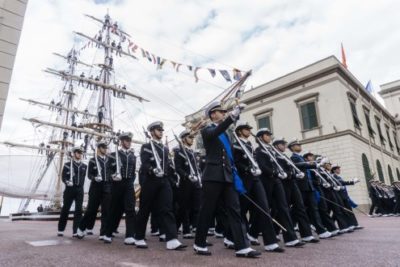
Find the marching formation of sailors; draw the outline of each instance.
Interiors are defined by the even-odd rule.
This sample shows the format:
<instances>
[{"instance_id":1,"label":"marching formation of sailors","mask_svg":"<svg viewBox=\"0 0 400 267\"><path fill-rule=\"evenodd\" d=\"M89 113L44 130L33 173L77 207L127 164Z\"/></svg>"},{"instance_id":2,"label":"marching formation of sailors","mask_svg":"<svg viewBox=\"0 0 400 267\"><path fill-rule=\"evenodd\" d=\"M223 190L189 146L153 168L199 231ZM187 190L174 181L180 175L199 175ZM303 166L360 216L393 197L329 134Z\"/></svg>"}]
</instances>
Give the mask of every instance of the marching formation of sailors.
<instances>
[{"instance_id":1,"label":"marching formation of sailors","mask_svg":"<svg viewBox=\"0 0 400 267\"><path fill-rule=\"evenodd\" d=\"M212 245L207 239L211 232L223 238L223 242L226 247L234 250L237 257L254 258L259 257L261 253L252 247L261 245L257 237L263 236L263 251L281 253L286 250L279 243L281 234L285 248L297 248L309 243L317 243L321 240L362 229L352 210L358 207L349 197L346 187L358 183L360 179L344 180L341 176L341 167L330 163L328 159L309 152L302 152L302 144L297 140L288 142L283 138L273 138L273 133L267 128L261 128L253 135L249 124L238 121L243 107L238 105L229 113L216 101L206 108L206 117L212 122L200 131L205 151L205 157L201 157L192 150L195 133L186 129L177 137L178 146L170 152L168 147L162 143L164 128L163 123L158 121L150 124L145 132L149 141L140 148L140 166L137 170L136 157L132 147L132 133L120 133L114 143L116 150L108 154L108 143L98 142L94 157L89 160L88 166L81 162L82 148L72 149L71 161L64 165L63 180L65 184L64 203L58 226L58 235L63 235L72 201L76 203L73 227L73 235L81 239L92 232L99 206L101 210L100 239L109 244L113 242L113 237L124 214L126 223L125 244L144 249L148 247L146 240L146 232L150 216L152 233L157 234L168 250L182 250L187 246L178 240L179 228L183 239L194 239L193 249L197 255L212 255L209 249ZM394 206L390 201L395 197L399 203L400 182L390 187L373 180L370 187L376 213L399 213L399 205ZM86 174L91 181L87 208L82 218L83 187ZM140 187L139 210L135 210L136 204L134 186L137 171ZM289 158L285 153L288 148L292 154ZM249 140L254 137L257 147ZM216 226L218 230L209 231ZM228 129L233 126L233 133Z\"/></svg>"},{"instance_id":2,"label":"marching formation of sailors","mask_svg":"<svg viewBox=\"0 0 400 267\"><path fill-rule=\"evenodd\" d=\"M388 185L383 182L379 180L370 180L369 185L369 193L372 203L369 213L369 217L377 217L384 216L382 217L396 216L400 216L400 181L393 181L392 185Z\"/></svg>"}]
</instances>

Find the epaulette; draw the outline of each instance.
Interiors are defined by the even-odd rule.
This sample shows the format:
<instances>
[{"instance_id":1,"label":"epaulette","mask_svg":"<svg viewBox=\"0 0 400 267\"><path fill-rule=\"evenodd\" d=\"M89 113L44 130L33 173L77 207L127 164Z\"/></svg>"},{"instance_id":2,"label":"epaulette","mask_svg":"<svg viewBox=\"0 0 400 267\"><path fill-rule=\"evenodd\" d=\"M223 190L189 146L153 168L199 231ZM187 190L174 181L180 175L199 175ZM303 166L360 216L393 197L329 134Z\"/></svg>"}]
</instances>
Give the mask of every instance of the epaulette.
<instances>
[{"instance_id":1,"label":"epaulette","mask_svg":"<svg viewBox=\"0 0 400 267\"><path fill-rule=\"evenodd\" d=\"M233 147L234 149L243 150L241 146L236 144L233 144Z\"/></svg>"},{"instance_id":2,"label":"epaulette","mask_svg":"<svg viewBox=\"0 0 400 267\"><path fill-rule=\"evenodd\" d=\"M148 153L153 154L153 151L147 148L143 148L143 151Z\"/></svg>"}]
</instances>

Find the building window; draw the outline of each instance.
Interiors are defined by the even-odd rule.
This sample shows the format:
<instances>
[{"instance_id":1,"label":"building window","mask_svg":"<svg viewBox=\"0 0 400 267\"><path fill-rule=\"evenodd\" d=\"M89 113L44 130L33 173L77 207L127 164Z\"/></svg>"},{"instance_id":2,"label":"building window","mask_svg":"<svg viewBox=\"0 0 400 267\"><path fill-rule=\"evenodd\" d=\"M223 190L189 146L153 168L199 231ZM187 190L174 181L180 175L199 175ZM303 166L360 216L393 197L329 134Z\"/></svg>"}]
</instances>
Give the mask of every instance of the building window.
<instances>
[{"instance_id":1,"label":"building window","mask_svg":"<svg viewBox=\"0 0 400 267\"><path fill-rule=\"evenodd\" d=\"M367 126L370 137L374 138L375 134L376 134L372 127L370 119L369 111L365 109L364 108L364 112Z\"/></svg>"},{"instance_id":2,"label":"building window","mask_svg":"<svg viewBox=\"0 0 400 267\"><path fill-rule=\"evenodd\" d=\"M386 140L383 135L382 132L380 125L380 120L379 118L375 116L376 125L377 127L380 140L380 141L382 145L385 145Z\"/></svg>"},{"instance_id":3,"label":"building window","mask_svg":"<svg viewBox=\"0 0 400 267\"><path fill-rule=\"evenodd\" d=\"M319 126L318 123L316 108L316 102L311 102L304 104L300 105L300 109L302 122L303 130L310 130Z\"/></svg>"},{"instance_id":4,"label":"building window","mask_svg":"<svg viewBox=\"0 0 400 267\"><path fill-rule=\"evenodd\" d=\"M390 166L389 164L388 167L388 173L390 181L392 184L394 181L394 179L391 167Z\"/></svg>"},{"instance_id":5,"label":"building window","mask_svg":"<svg viewBox=\"0 0 400 267\"><path fill-rule=\"evenodd\" d=\"M389 148L390 146L391 151L394 151L394 147L390 137L390 133L389 126L385 125L387 138L388 138Z\"/></svg>"},{"instance_id":6,"label":"building window","mask_svg":"<svg viewBox=\"0 0 400 267\"><path fill-rule=\"evenodd\" d=\"M365 175L366 182L372 179L373 179L373 177L370 169L369 162L367 157L363 152L362 157L362 164L364 172L364 177Z\"/></svg>"},{"instance_id":7,"label":"building window","mask_svg":"<svg viewBox=\"0 0 400 267\"><path fill-rule=\"evenodd\" d=\"M377 159L376 164L378 175L379 180L384 183L384 177L382 168L381 164L379 160L378 161Z\"/></svg>"},{"instance_id":8,"label":"building window","mask_svg":"<svg viewBox=\"0 0 400 267\"><path fill-rule=\"evenodd\" d=\"M398 168L396 168L397 178L398 181L400 181L400 173Z\"/></svg>"},{"instance_id":9,"label":"building window","mask_svg":"<svg viewBox=\"0 0 400 267\"><path fill-rule=\"evenodd\" d=\"M356 105L354 101L353 100L349 100L352 114L354 124L356 128L360 129L362 124L361 123L359 119L357 114Z\"/></svg>"},{"instance_id":10,"label":"building window","mask_svg":"<svg viewBox=\"0 0 400 267\"><path fill-rule=\"evenodd\" d=\"M264 115L260 116L256 118L257 122L258 129L263 128L267 128L271 130L271 116L269 115Z\"/></svg>"},{"instance_id":11,"label":"building window","mask_svg":"<svg viewBox=\"0 0 400 267\"><path fill-rule=\"evenodd\" d=\"M398 153L399 155L400 153L400 148L398 144L398 142L397 135L395 131L393 131L393 135L395 143L396 149Z\"/></svg>"}]
</instances>

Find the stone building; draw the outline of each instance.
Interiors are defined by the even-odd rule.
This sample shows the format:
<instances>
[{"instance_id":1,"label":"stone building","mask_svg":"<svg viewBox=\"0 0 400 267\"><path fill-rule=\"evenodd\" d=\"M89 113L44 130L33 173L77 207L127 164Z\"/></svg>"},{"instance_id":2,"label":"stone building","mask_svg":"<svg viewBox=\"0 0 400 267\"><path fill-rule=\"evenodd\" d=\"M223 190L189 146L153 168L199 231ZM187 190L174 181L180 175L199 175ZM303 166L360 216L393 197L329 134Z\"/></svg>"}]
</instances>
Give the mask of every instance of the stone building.
<instances>
[{"instance_id":1,"label":"stone building","mask_svg":"<svg viewBox=\"0 0 400 267\"><path fill-rule=\"evenodd\" d=\"M344 67L336 57L331 56L281 77L251 89L244 94L241 101L248 105L241 116L241 120L249 122L256 129L266 127L271 128L275 136L282 136L289 140L297 137L304 145L304 149L327 156L332 162L342 166L342 175L348 179L357 177L361 179L361 183L348 188L351 196L359 204L366 205L370 203L367 187L367 181L373 176L389 184L394 180L400 180L399 143L399 132L398 128L399 122L393 115L365 90L365 88L349 70ZM396 82L397 102L393 104L392 111L400 112L399 108L400 82Z\"/></svg>"},{"instance_id":2,"label":"stone building","mask_svg":"<svg viewBox=\"0 0 400 267\"><path fill-rule=\"evenodd\" d=\"M9 85L11 78L14 62L22 28L23 24L24 16L28 0L0 0L0 128L2 123L4 110L8 92Z\"/></svg>"}]
</instances>

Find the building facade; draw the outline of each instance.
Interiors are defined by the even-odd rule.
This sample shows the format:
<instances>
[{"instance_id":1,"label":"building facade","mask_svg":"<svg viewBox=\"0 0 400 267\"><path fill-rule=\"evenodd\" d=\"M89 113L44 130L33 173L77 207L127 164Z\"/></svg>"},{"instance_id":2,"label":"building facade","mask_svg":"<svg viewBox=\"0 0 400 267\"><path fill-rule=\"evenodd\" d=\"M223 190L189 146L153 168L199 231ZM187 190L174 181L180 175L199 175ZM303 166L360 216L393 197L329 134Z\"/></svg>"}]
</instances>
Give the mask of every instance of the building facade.
<instances>
[{"instance_id":1,"label":"building facade","mask_svg":"<svg viewBox=\"0 0 400 267\"><path fill-rule=\"evenodd\" d=\"M385 105L389 112L395 117L396 121L396 127L399 132L400 130L400 80L399 80L381 85L381 90L379 93L383 99L385 103Z\"/></svg>"},{"instance_id":2,"label":"building facade","mask_svg":"<svg viewBox=\"0 0 400 267\"><path fill-rule=\"evenodd\" d=\"M2 124L4 110L6 101L14 63L23 23L25 12L28 0L0 0L0 128Z\"/></svg>"},{"instance_id":3,"label":"building facade","mask_svg":"<svg viewBox=\"0 0 400 267\"><path fill-rule=\"evenodd\" d=\"M389 184L395 180L400 180L400 151L396 118L368 93L363 86L339 61L336 57L331 56L274 80L247 91L242 98L242 102L248 105L241 116L241 120L249 122L255 129L266 127L270 128L277 137L284 137L288 140L298 138L303 144L304 151L308 150L328 157L332 163L336 163L342 166L342 173L345 178L359 178L362 182L348 188L350 194L355 201L362 205L369 205L367 181L373 177L377 178Z\"/></svg>"}]
</instances>

